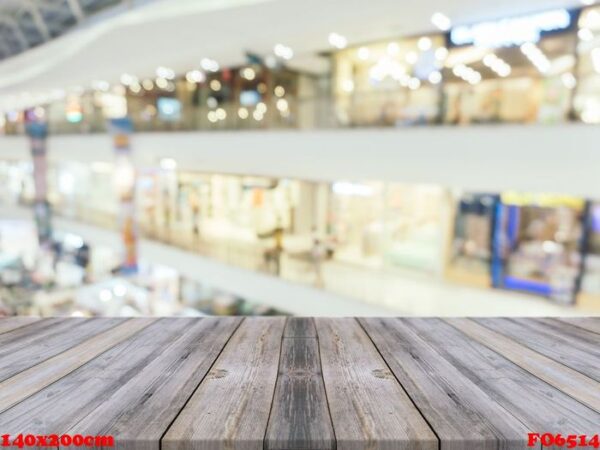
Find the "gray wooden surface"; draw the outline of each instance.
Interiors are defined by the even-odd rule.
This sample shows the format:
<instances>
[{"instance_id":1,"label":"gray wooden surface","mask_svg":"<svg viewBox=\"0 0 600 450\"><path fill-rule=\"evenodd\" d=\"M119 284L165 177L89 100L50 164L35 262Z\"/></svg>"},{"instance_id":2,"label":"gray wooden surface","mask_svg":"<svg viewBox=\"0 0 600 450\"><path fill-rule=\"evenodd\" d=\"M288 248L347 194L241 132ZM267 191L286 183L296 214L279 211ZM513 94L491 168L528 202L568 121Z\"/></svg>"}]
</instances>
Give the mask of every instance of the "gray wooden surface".
<instances>
[{"instance_id":1,"label":"gray wooden surface","mask_svg":"<svg viewBox=\"0 0 600 450\"><path fill-rule=\"evenodd\" d=\"M0 433L113 435L117 448L137 450L186 450L239 449L243 450L408 449L526 449L528 432L595 435L600 432L600 319L460 319L192 318L136 319L0 318Z\"/></svg>"}]
</instances>

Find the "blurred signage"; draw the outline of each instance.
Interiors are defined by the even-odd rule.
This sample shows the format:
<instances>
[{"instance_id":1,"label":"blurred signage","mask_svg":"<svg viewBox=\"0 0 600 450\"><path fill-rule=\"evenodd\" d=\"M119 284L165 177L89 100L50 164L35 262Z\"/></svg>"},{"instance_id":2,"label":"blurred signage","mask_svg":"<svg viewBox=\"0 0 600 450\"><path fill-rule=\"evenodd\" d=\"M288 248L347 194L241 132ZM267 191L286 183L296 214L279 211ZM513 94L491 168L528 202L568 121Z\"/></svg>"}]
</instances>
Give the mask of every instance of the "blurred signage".
<instances>
[{"instance_id":1,"label":"blurred signage","mask_svg":"<svg viewBox=\"0 0 600 450\"><path fill-rule=\"evenodd\" d=\"M161 120L171 122L177 121L181 120L181 116L182 106L180 101L174 98L166 97L159 97L157 100L157 105L158 115Z\"/></svg>"},{"instance_id":2,"label":"blurred signage","mask_svg":"<svg viewBox=\"0 0 600 450\"><path fill-rule=\"evenodd\" d=\"M565 9L557 9L531 15L479 23L474 25L460 26L453 28L450 34L450 43L457 46L466 45L474 45L478 47L491 48L517 46L527 42L537 42L543 34L568 29L575 21L570 12Z\"/></svg>"}]
</instances>

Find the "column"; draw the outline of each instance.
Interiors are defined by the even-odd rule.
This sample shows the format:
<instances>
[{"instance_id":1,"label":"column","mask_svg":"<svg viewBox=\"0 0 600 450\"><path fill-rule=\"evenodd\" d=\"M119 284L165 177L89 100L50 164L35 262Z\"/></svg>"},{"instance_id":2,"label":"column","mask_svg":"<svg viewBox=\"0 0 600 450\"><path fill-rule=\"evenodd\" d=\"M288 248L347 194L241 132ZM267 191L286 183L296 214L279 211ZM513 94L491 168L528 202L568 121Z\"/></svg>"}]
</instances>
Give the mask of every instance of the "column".
<instances>
[{"instance_id":1,"label":"column","mask_svg":"<svg viewBox=\"0 0 600 450\"><path fill-rule=\"evenodd\" d=\"M135 214L135 195L136 173L133 165L130 138L132 131L132 122L128 117L109 120L109 131L113 139L113 144L115 152L115 185L119 201L119 225L123 246L123 255L121 267L121 273L125 275L135 274L137 270L137 226Z\"/></svg>"}]
</instances>

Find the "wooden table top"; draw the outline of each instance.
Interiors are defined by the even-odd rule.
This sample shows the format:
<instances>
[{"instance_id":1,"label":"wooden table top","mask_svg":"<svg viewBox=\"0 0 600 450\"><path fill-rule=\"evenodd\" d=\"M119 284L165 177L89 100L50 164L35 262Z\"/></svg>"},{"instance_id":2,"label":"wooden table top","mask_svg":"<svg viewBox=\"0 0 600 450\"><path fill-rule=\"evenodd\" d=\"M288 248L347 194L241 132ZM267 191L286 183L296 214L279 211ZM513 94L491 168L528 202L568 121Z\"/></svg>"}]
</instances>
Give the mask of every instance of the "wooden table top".
<instances>
[{"instance_id":1,"label":"wooden table top","mask_svg":"<svg viewBox=\"0 0 600 450\"><path fill-rule=\"evenodd\" d=\"M14 318L0 319L0 434L113 435L117 448L177 450L190 449L526 449L528 432L594 435L600 433L600 319L415 319L239 318L93 318Z\"/></svg>"}]
</instances>

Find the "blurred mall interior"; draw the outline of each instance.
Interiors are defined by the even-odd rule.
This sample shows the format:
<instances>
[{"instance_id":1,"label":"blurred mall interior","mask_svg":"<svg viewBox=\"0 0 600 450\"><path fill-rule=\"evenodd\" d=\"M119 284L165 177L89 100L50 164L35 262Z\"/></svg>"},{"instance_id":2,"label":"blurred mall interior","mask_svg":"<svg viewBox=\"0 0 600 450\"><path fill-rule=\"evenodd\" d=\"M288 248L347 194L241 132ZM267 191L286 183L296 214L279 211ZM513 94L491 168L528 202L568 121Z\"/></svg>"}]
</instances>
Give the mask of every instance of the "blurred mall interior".
<instances>
[{"instance_id":1,"label":"blurred mall interior","mask_svg":"<svg viewBox=\"0 0 600 450\"><path fill-rule=\"evenodd\" d=\"M26 0L0 0L0 315L117 316L288 315L521 316L600 315L600 7L591 0L499 0L495 2L432 0L411 5L393 0Z\"/></svg>"}]
</instances>

